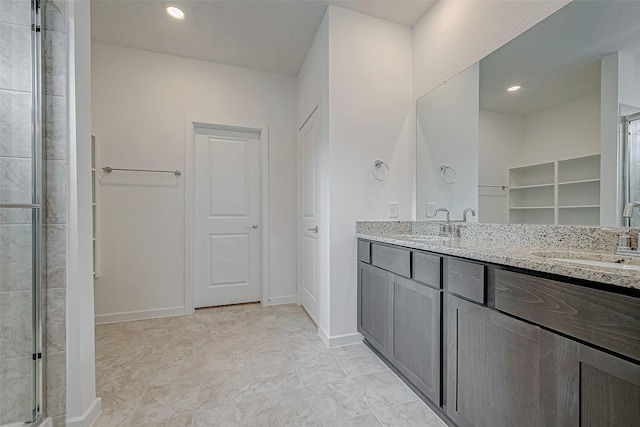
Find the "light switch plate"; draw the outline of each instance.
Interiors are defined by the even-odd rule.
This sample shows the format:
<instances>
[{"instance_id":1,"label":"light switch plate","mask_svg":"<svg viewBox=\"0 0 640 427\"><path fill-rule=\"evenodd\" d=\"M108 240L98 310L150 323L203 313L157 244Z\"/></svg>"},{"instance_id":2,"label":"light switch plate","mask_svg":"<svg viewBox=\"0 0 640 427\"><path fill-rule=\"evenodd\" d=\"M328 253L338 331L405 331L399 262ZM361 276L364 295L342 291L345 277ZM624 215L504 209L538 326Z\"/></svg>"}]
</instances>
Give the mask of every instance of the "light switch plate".
<instances>
[{"instance_id":1,"label":"light switch plate","mask_svg":"<svg viewBox=\"0 0 640 427\"><path fill-rule=\"evenodd\" d=\"M389 218L398 218L398 203L396 202L389 202Z\"/></svg>"},{"instance_id":2,"label":"light switch plate","mask_svg":"<svg viewBox=\"0 0 640 427\"><path fill-rule=\"evenodd\" d=\"M435 208L435 203L426 203L426 215L429 219L430 218L434 217L436 206Z\"/></svg>"}]
</instances>

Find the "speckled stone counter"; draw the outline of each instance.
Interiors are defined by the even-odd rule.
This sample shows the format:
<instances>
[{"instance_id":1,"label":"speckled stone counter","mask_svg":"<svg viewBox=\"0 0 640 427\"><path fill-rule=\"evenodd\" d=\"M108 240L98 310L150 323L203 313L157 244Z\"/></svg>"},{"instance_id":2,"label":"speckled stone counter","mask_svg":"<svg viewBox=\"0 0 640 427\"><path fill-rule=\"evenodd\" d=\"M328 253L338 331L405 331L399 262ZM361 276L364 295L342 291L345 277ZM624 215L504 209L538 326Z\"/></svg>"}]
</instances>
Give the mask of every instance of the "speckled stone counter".
<instances>
[{"instance_id":1,"label":"speckled stone counter","mask_svg":"<svg viewBox=\"0 0 640 427\"><path fill-rule=\"evenodd\" d=\"M400 246L509 266L628 288L640 289L640 270L623 269L623 263L640 265L640 259L614 255L619 233L627 231L633 236L633 245L637 244L637 236L640 229L568 226L516 225L458 223L456 238L423 241L425 236L438 236L440 222L431 221L369 221L356 223L356 237ZM584 259L621 263L621 268L582 266L567 262L556 261L550 258L581 258L580 253L585 253Z\"/></svg>"}]
</instances>

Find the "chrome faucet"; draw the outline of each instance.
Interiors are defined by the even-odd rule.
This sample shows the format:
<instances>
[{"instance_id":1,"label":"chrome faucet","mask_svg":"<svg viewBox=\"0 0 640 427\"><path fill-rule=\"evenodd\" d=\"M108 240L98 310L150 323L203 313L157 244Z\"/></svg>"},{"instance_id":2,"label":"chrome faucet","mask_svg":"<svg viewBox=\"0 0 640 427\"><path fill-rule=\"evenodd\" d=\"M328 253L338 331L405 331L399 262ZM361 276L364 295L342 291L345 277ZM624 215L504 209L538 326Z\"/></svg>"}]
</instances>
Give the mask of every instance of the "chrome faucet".
<instances>
[{"instance_id":1,"label":"chrome faucet","mask_svg":"<svg viewBox=\"0 0 640 427\"><path fill-rule=\"evenodd\" d=\"M450 223L450 213L448 209L444 208L439 208L435 210L433 215L434 217L440 212L444 212L446 213L446 217L447 223Z\"/></svg>"},{"instance_id":2,"label":"chrome faucet","mask_svg":"<svg viewBox=\"0 0 640 427\"><path fill-rule=\"evenodd\" d=\"M450 223L450 213L448 209L444 208L439 208L434 211L434 217L440 212L445 212L446 214L446 218L447 224L442 224L440 225L440 229L439 236L444 237L451 237L454 233L455 228Z\"/></svg>"},{"instance_id":3,"label":"chrome faucet","mask_svg":"<svg viewBox=\"0 0 640 427\"><path fill-rule=\"evenodd\" d=\"M463 222L467 222L467 214L469 211L474 218L476 214L474 209L470 208L465 208L463 212Z\"/></svg>"},{"instance_id":4,"label":"chrome faucet","mask_svg":"<svg viewBox=\"0 0 640 427\"><path fill-rule=\"evenodd\" d=\"M625 218L629 218L629 219L633 216L633 212L636 207L640 210L640 202L630 202L625 205L625 206L622 217Z\"/></svg>"}]
</instances>

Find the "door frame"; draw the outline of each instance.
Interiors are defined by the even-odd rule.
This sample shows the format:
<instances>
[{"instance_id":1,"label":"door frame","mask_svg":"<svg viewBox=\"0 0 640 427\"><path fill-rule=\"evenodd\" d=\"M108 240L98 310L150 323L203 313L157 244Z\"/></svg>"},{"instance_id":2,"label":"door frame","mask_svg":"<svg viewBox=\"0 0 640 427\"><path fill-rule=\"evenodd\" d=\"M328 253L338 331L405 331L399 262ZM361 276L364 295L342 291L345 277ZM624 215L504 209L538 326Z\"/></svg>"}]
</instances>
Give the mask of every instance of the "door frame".
<instances>
[{"instance_id":1,"label":"door frame","mask_svg":"<svg viewBox=\"0 0 640 427\"><path fill-rule=\"evenodd\" d=\"M184 314L193 314L195 304L193 298L194 292L195 262L196 258L194 248L196 239L195 196L195 147L196 129L201 128L245 131L260 133L260 197L261 219L261 296L260 301L263 306L269 299L270 294L269 273L269 164L269 125L259 125L243 123L238 123L233 120L225 120L187 116L185 127L185 164L184 177L185 199L185 232L184 253L185 257L184 286Z\"/></svg>"}]
</instances>

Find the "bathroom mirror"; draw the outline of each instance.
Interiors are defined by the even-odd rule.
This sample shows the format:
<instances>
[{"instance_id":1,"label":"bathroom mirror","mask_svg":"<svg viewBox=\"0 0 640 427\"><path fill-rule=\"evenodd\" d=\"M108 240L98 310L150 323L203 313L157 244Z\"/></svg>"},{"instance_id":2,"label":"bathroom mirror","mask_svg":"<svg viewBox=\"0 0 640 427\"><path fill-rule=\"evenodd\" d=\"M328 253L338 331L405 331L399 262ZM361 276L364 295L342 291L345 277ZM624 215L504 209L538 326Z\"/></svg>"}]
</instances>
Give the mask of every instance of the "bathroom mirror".
<instances>
[{"instance_id":1,"label":"bathroom mirror","mask_svg":"<svg viewBox=\"0 0 640 427\"><path fill-rule=\"evenodd\" d=\"M416 203L418 220L431 218L434 209L442 207L451 210L451 219L461 219L464 208L475 208L477 215L468 219L487 223L589 225L626 225L621 217L623 204L634 197L640 197L640 147L633 149L639 128L640 92L640 2L594 1L571 3L477 63L447 81L417 101ZM456 181L447 183L441 176L442 167L451 168L457 175Z\"/></svg>"}]
</instances>

